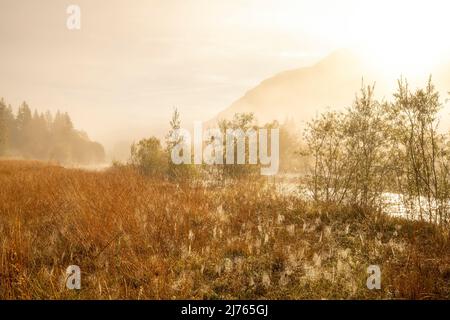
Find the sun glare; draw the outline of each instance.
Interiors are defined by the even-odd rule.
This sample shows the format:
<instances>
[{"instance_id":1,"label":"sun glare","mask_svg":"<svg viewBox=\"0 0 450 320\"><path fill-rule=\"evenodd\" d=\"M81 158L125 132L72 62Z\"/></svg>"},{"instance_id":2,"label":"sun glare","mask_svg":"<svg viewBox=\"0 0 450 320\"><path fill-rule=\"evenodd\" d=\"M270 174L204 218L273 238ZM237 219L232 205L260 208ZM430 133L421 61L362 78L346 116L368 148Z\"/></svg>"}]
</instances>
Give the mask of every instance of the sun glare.
<instances>
[{"instance_id":1,"label":"sun glare","mask_svg":"<svg viewBox=\"0 0 450 320\"><path fill-rule=\"evenodd\" d=\"M417 2L413 1L392 1L389 3L377 2L371 7L364 6L356 7L353 13L351 27L349 28L353 44L357 49L361 50L375 67L386 73L393 74L401 74L411 76L423 76L432 71L433 67L440 64L448 53L450 47L444 35L450 30L450 24L447 16L450 11L450 4L444 1Z\"/></svg>"},{"instance_id":2,"label":"sun glare","mask_svg":"<svg viewBox=\"0 0 450 320\"><path fill-rule=\"evenodd\" d=\"M337 2L323 1L319 0L313 3L304 1L287 0L268 7L264 10L239 17L241 26L256 26L264 30L278 29L287 37L294 39L300 45L305 41L305 36L312 38L328 52L337 48L350 48L363 54L372 66L389 75L421 76L428 73L448 56L450 45L447 40L450 29L450 2L443 0L431 0L427 1L411 0L379 0L375 1L345 0Z\"/></svg>"}]
</instances>

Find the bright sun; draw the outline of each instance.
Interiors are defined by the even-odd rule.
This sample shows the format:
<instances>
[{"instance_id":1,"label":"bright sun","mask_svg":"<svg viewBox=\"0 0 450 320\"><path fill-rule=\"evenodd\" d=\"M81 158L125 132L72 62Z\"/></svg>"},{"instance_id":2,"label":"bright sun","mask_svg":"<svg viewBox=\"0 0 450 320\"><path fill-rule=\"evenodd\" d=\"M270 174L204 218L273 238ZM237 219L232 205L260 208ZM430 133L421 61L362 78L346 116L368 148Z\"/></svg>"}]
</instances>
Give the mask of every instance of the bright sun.
<instances>
[{"instance_id":1,"label":"bright sun","mask_svg":"<svg viewBox=\"0 0 450 320\"><path fill-rule=\"evenodd\" d=\"M363 54L373 67L390 76L422 77L430 74L436 66L447 60L450 53L450 43L448 39L450 32L450 1L446 0L316 0L312 2L305 0L285 0L268 4L266 0L267 7L258 11L246 11L240 14L235 14L230 21L239 24L243 27L271 32L275 30L280 31L283 36L271 44L272 48L277 46L284 52L285 39L294 39L293 43L298 44L298 49L292 51L303 52L307 46L313 47L325 54L338 48L352 49Z\"/></svg>"},{"instance_id":2,"label":"bright sun","mask_svg":"<svg viewBox=\"0 0 450 320\"><path fill-rule=\"evenodd\" d=\"M409 76L421 76L429 74L434 66L438 65L445 58L449 51L448 38L450 31L450 3L446 1L392 1L386 2L380 1L374 2L372 6L367 6L367 1L361 1L361 5L352 12L349 28L351 36L350 42L358 49L364 52L367 58L381 71L395 75L401 74Z\"/></svg>"}]
</instances>

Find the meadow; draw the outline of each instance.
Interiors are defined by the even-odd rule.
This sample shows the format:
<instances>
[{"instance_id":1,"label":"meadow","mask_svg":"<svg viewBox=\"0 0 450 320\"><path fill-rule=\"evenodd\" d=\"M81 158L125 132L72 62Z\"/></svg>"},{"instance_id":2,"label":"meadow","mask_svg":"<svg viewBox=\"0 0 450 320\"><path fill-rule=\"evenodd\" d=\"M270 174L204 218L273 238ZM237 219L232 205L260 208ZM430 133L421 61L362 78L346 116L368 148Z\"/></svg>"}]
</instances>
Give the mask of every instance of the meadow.
<instances>
[{"instance_id":1,"label":"meadow","mask_svg":"<svg viewBox=\"0 0 450 320\"><path fill-rule=\"evenodd\" d=\"M200 182L177 183L161 178L146 176L127 166L112 168L99 172L65 168L55 165L32 161L2 160L0 164L0 299L450 299L450 248L448 228L425 222L390 217L380 212L362 211L353 206L322 205L277 192L275 185L264 181L237 180L224 186L206 186ZM81 290L68 290L65 285L66 269L70 265L79 265L82 273ZM381 290L369 290L366 285L368 265L380 265L381 273Z\"/></svg>"}]
</instances>

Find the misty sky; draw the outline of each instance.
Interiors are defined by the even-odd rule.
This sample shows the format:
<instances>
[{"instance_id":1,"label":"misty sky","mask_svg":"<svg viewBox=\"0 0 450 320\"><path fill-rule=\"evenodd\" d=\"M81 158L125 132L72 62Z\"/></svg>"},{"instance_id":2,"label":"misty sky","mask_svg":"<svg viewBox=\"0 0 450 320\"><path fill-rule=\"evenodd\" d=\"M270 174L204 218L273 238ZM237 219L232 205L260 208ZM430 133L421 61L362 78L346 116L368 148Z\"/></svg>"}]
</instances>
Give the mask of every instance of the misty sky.
<instances>
[{"instance_id":1,"label":"misty sky","mask_svg":"<svg viewBox=\"0 0 450 320\"><path fill-rule=\"evenodd\" d=\"M113 141L137 139L150 134L161 134L166 127L173 107L178 107L186 125L195 120L207 120L225 108L262 80L278 72L311 64L338 48L384 41L388 30L398 23L398 16L379 17L393 8L388 2L368 1L363 5L357 0L339 1L233 1L193 0L175 1L159 0L149 1L74 0L70 1L50 0L0 0L0 94L15 107L24 100L39 111L59 109L70 113L77 128L87 131L91 138L110 146ZM426 10L423 6L430 1L417 2L412 10L402 8L410 1L396 1L394 13L403 12L409 19L399 29L416 26L416 14L432 15L433 28L448 28L448 12L434 4ZM69 31L66 26L68 4L78 4L81 8L81 31ZM446 43L445 38L430 38L435 43ZM380 19L383 23L384 33L380 35ZM414 30L416 35L429 30ZM402 40L413 42L413 36Z\"/></svg>"}]
</instances>

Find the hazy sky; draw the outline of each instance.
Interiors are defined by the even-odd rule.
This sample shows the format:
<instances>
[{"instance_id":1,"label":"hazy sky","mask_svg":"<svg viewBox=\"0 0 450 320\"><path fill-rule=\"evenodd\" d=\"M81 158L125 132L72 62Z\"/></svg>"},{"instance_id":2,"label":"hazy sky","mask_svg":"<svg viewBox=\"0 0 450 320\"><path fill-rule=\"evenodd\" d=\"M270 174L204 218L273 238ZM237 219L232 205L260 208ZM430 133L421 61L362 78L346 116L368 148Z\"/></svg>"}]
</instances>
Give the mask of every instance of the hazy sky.
<instances>
[{"instance_id":1,"label":"hazy sky","mask_svg":"<svg viewBox=\"0 0 450 320\"><path fill-rule=\"evenodd\" d=\"M438 59L434 54L446 52L450 15L446 1L364 1L356 0L338 1L198 0L134 0L130 1L94 0L0 0L0 95L16 107L23 100L42 111L59 109L70 113L77 128L86 130L92 138L108 145L116 139L127 140L162 131L166 127L173 107L178 107L185 123L211 118L265 78L284 70L309 65L336 49L344 47L362 48L375 53L380 60L391 61L391 65L402 63L408 66L417 61L417 57ZM66 9L71 3L81 7L81 31L69 31L66 26ZM389 57L396 57L407 52L410 59L386 59L386 45L390 46ZM421 37L427 38L426 42L417 43Z\"/></svg>"}]
</instances>

